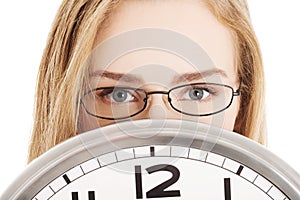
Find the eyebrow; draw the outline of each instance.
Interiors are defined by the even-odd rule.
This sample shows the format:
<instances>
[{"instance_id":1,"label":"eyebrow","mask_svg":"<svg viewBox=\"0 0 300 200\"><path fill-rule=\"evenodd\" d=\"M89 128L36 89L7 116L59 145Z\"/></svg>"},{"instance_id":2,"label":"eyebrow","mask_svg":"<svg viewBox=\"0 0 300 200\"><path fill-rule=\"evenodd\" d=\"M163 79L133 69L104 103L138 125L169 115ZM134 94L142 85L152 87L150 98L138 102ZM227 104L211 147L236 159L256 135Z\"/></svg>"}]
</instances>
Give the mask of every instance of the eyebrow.
<instances>
[{"instance_id":1,"label":"eyebrow","mask_svg":"<svg viewBox=\"0 0 300 200\"><path fill-rule=\"evenodd\" d=\"M119 73L106 71L102 70L98 70L89 74L90 77L92 78L96 77L101 78L106 78L118 81L120 80L125 82L136 83L140 83L144 82L138 77L134 75L130 74Z\"/></svg>"},{"instance_id":2,"label":"eyebrow","mask_svg":"<svg viewBox=\"0 0 300 200\"><path fill-rule=\"evenodd\" d=\"M220 75L224 77L228 78L228 77L225 71L220 69L212 69L210 70L199 72L185 73L177 76L173 79L172 84L176 84L188 81L193 81L202 79L206 77L208 77L214 75Z\"/></svg>"},{"instance_id":3,"label":"eyebrow","mask_svg":"<svg viewBox=\"0 0 300 200\"><path fill-rule=\"evenodd\" d=\"M225 71L220 69L213 69L205 71L199 72L185 73L177 76L173 78L172 84L176 84L188 81L193 81L198 80L214 75L220 75L227 78L228 77ZM119 73L115 72L111 72L103 70L97 70L93 72L88 75L92 78L96 77L101 78L106 78L118 81L120 80L124 82L135 83L143 83L142 79L134 75L130 74Z\"/></svg>"}]
</instances>

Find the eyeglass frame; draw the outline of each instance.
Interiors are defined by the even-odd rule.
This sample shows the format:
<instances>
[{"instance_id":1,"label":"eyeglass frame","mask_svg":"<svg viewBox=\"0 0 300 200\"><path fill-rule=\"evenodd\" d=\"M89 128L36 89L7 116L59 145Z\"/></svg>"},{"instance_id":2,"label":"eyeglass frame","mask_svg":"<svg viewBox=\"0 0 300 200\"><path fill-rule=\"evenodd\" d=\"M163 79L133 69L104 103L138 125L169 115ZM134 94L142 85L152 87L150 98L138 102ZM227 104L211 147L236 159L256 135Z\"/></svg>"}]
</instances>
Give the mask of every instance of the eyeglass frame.
<instances>
[{"instance_id":1,"label":"eyeglass frame","mask_svg":"<svg viewBox=\"0 0 300 200\"><path fill-rule=\"evenodd\" d=\"M97 118L109 120L120 120L130 118L137 115L145 110L148 104L147 104L149 97L149 95L156 94L161 94L168 95L168 102L171 107L176 111L182 114L184 114L190 116L202 117L207 116L213 115L221 112L229 108L231 105L235 96L241 96L240 87L235 91L234 91L233 87L230 86L225 84L213 83L199 82L201 83L194 83L181 85L170 89L167 91L152 91L148 92L144 90L139 88L129 87L118 87L120 86L115 87L111 86L112 87L100 87L94 88L84 93L84 96L91 93L92 92L104 89L111 89L116 88L123 89L127 89L144 92L143 93L147 96L143 99L144 103L144 104L143 108L139 111L131 115L124 117L112 118L108 117L104 117L97 115L94 114L89 111L88 111L81 98L80 100L80 104L82 104L86 112L90 115ZM200 85L205 84L221 86L229 88L232 92L232 96L229 105L224 108L218 111L212 113L206 114L192 114L184 112L174 107L172 103L171 104L172 99L170 97L170 92L179 88L187 86Z\"/></svg>"}]
</instances>

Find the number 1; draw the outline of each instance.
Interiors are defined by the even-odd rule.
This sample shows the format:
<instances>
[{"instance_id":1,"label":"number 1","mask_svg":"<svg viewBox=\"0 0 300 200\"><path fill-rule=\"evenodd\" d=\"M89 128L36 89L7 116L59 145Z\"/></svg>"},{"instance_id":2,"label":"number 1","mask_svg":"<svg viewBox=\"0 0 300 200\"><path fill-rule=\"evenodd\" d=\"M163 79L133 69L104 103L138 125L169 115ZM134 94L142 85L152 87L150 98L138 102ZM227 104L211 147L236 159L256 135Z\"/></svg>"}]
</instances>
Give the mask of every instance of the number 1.
<instances>
[{"instance_id":1,"label":"number 1","mask_svg":"<svg viewBox=\"0 0 300 200\"><path fill-rule=\"evenodd\" d=\"M136 189L136 197L137 199L141 199L143 198L142 185L141 167L140 165L136 166L135 167L135 173Z\"/></svg>"},{"instance_id":2,"label":"number 1","mask_svg":"<svg viewBox=\"0 0 300 200\"><path fill-rule=\"evenodd\" d=\"M231 191L230 178L224 178L224 186L225 200L231 200Z\"/></svg>"}]
</instances>

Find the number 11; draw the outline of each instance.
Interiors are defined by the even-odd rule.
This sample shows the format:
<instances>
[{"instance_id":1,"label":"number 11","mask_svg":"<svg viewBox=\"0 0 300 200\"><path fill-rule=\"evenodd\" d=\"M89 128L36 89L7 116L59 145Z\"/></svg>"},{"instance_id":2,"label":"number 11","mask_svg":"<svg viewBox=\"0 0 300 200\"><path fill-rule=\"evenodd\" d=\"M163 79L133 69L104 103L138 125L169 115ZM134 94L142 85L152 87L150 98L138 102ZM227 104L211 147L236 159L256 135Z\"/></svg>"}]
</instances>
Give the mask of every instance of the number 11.
<instances>
[{"instance_id":1,"label":"number 11","mask_svg":"<svg viewBox=\"0 0 300 200\"><path fill-rule=\"evenodd\" d=\"M88 200L95 200L95 191L89 191L88 194ZM71 193L72 199L73 200L79 200L78 193L79 192L73 192Z\"/></svg>"}]
</instances>

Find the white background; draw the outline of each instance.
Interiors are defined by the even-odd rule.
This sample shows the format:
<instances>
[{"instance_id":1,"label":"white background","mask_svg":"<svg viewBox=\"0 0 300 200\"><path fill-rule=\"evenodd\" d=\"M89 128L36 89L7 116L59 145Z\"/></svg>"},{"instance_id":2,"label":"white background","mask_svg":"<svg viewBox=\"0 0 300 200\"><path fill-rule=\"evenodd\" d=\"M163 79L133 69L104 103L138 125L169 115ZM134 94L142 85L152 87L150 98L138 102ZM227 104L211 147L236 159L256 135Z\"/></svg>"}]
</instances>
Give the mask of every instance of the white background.
<instances>
[{"instance_id":1,"label":"white background","mask_svg":"<svg viewBox=\"0 0 300 200\"><path fill-rule=\"evenodd\" d=\"M32 127L34 94L37 70L51 25L53 19L61 0L16 0L14 1L1 1L0 24L0 65L0 144L0 195L11 181L23 171L26 165L27 149ZM269 149L291 165L296 171L300 172L300 161L299 157L300 149L300 133L298 125L300 124L300 94L299 90L300 82L300 24L300 2L296 0L275 1L271 0L248 0L254 27L260 42L263 54L266 74L267 99L269 142Z\"/></svg>"}]
</instances>

